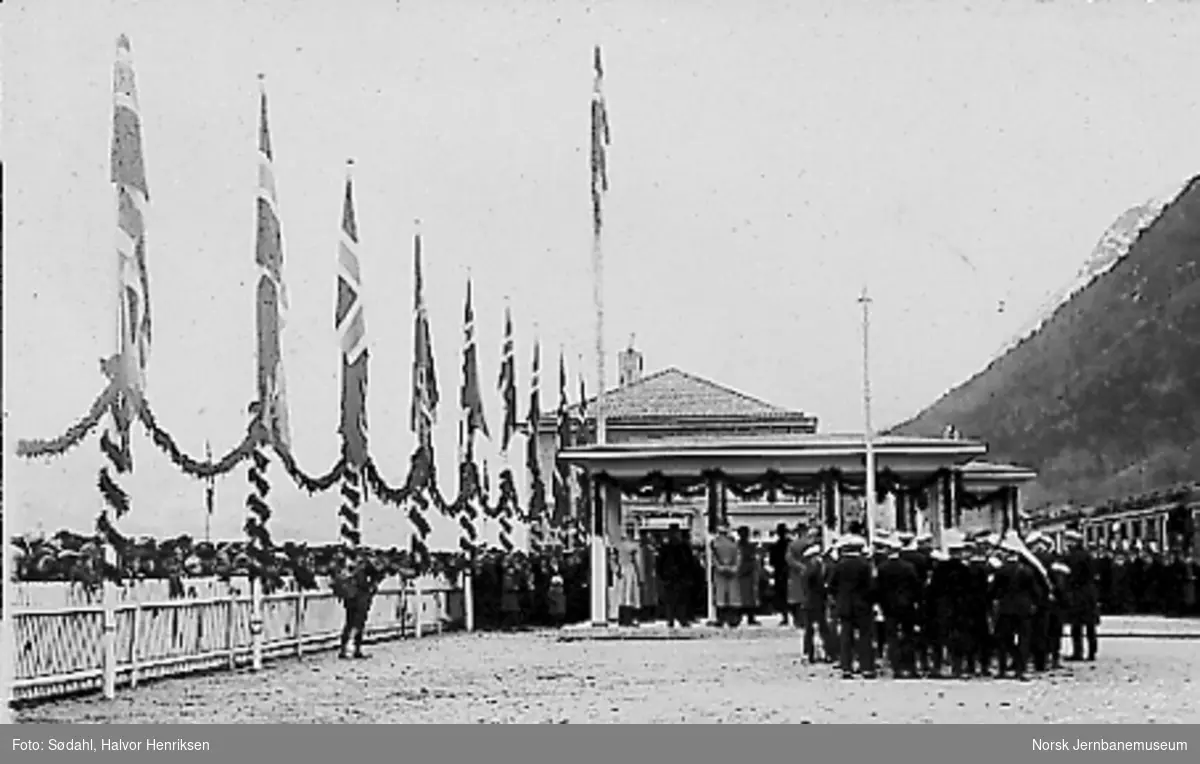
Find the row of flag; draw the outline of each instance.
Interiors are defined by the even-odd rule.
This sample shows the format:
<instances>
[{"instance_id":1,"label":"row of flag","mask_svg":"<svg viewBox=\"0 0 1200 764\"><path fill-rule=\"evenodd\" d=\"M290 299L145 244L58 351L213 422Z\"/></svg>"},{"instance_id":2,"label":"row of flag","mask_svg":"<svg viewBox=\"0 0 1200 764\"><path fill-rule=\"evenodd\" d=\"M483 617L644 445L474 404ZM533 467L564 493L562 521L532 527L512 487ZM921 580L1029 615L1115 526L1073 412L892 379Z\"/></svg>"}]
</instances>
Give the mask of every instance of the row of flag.
<instances>
[{"instance_id":1,"label":"row of flag","mask_svg":"<svg viewBox=\"0 0 1200 764\"><path fill-rule=\"evenodd\" d=\"M145 212L149 199L129 39L123 35L118 39L114 81L112 180L118 191L117 252L121 275L119 313L121 331L116 361L129 389L141 392L150 349L150 306L146 248ZM342 363L339 430L344 461L341 516L343 538L355 545L361 540L360 507L367 491L363 471L369 461L367 407L369 356L351 161L347 168L340 234L337 247L337 291L334 320ZM277 197L265 82L260 74L256 262L259 271L256 292L257 374L258 416L274 440L287 450L291 439L281 341L289 305L285 280L281 216ZM553 514L548 514L538 446L541 421L541 347L535 341L528 412L523 423L527 440L526 468L529 472L531 539L536 546L545 543L547 530L559 531L578 513L572 509L571 468L556 464L552 474ZM440 397L428 315L423 294L421 235L419 228L414 237L414 340L410 424L419 448L431 449ZM475 436L491 437L484 411L476 345L472 285L468 277L464 314L461 385L459 392L461 461L473 462ZM499 434L500 453L506 456L515 435L522 429L517 413L517 376L511 307L505 306L501 369L497 382L504 411ZM579 377L579 406L570 414L566 362L559 352L559 396L555 432L558 447L577 441L575 427L586 422L586 391L582 373ZM593 145L593 181L603 172L603 146ZM593 119L593 143L607 138L607 119ZM128 417L116 417L114 437L128 441ZM463 525L464 538L478 535L472 523ZM598 189L594 181L593 201L598 215ZM599 49L595 61L599 78Z\"/></svg>"}]
</instances>

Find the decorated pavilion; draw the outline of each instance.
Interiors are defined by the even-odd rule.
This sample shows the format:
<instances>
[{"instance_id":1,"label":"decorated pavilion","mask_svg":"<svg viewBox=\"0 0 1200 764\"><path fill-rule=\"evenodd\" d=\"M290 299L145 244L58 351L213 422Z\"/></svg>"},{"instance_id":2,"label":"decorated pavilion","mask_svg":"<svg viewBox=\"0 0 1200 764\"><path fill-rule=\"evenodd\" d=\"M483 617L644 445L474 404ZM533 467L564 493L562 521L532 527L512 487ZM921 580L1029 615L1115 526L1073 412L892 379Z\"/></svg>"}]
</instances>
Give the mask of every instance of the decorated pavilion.
<instances>
[{"instance_id":1,"label":"decorated pavilion","mask_svg":"<svg viewBox=\"0 0 1200 764\"><path fill-rule=\"evenodd\" d=\"M560 448L553 416L542 419L539 449L544 466L561 463L585 471L590 477L594 542L607 548L617 542L629 526L653 528L676 522L703 538L723 523L766 531L778 523L815 525L824 541L862 521L869 506L876 529L931 534L938 541L946 528L999 530L1019 527L1019 487L1037 477L1030 469L982 461L987 445L952 433L940 438L878 436L872 440L876 466L876 497L865 497L866 443L863 434L820 434L813 415L780 407L673 367L643 377L642 355L631 346L619 355L620 386L604 393L606 443L596 445L590 402L570 412L585 421L584 436ZM608 608L593 587L593 622L605 623Z\"/></svg>"}]
</instances>

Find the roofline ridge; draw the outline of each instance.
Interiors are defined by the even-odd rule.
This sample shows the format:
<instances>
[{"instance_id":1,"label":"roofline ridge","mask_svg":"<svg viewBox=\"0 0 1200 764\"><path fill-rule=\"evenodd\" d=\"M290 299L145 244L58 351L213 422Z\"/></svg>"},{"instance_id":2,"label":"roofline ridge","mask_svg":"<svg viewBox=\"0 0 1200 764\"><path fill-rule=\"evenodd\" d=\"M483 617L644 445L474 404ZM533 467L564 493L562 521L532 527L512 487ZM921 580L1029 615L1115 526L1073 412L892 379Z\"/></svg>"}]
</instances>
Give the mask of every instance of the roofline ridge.
<instances>
[{"instance_id":1,"label":"roofline ridge","mask_svg":"<svg viewBox=\"0 0 1200 764\"><path fill-rule=\"evenodd\" d=\"M673 367L669 367L678 371L681 375L752 402L780 412L805 416L805 412L794 410L775 404L719 382Z\"/></svg>"}]
</instances>

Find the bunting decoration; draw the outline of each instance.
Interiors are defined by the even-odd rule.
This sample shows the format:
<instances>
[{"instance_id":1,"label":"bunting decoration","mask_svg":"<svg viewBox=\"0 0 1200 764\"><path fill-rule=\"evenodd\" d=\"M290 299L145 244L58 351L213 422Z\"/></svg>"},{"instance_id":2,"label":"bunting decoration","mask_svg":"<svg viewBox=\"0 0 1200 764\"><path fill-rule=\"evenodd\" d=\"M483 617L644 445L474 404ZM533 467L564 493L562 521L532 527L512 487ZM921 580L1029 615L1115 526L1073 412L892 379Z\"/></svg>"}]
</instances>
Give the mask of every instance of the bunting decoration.
<instances>
[{"instance_id":1,"label":"bunting decoration","mask_svg":"<svg viewBox=\"0 0 1200 764\"><path fill-rule=\"evenodd\" d=\"M433 460L432 432L436 419L436 410L439 400L439 396L428 317L423 297L423 285L421 261L421 237L419 229L414 238L414 338L413 381L410 424L412 430L417 437L417 454L424 454L432 470ZM427 539L432 527L425 518L420 516L428 504L423 499L410 505L409 516L417 532L412 536L413 552L418 555L428 555ZM436 487L431 479L428 485Z\"/></svg>"},{"instance_id":2,"label":"bunting decoration","mask_svg":"<svg viewBox=\"0 0 1200 764\"><path fill-rule=\"evenodd\" d=\"M247 477L250 488L246 498L247 516L243 527L248 539L247 551L252 561L252 579L258 578L260 573L268 569L274 545L266 525L272 514L267 499L270 489L266 476L269 460L264 450L265 445L262 440L255 441L247 471ZM259 419L264 416L261 401L254 401L248 409L252 419Z\"/></svg>"},{"instance_id":3,"label":"bunting decoration","mask_svg":"<svg viewBox=\"0 0 1200 764\"><path fill-rule=\"evenodd\" d=\"M530 477L529 522L530 550L535 554L540 554L545 543L546 521L546 504L545 489L540 466L538 437L541 414L540 405L540 344L536 340L533 349L530 401L527 419L526 466Z\"/></svg>"},{"instance_id":4,"label":"bunting decoration","mask_svg":"<svg viewBox=\"0 0 1200 764\"><path fill-rule=\"evenodd\" d=\"M369 353L367 345L364 309L361 293L362 284L358 250L359 239L353 202L352 159L347 166L341 235L338 250L337 298L335 312L335 326L339 335L342 359L341 423L339 429L342 439L343 470L342 475L341 537L352 546L361 544L361 521L360 510L364 497L361 476L368 459L366 403Z\"/></svg>"}]
</instances>

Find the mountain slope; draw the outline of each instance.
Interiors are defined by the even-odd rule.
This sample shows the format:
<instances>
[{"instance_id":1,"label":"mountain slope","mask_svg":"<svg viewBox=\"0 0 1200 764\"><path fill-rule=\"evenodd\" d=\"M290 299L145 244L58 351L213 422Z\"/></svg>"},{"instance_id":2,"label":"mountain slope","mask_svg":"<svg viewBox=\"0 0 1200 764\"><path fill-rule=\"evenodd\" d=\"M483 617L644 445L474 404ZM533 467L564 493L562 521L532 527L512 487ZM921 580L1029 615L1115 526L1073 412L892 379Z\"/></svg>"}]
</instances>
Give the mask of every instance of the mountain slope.
<instances>
[{"instance_id":1,"label":"mountain slope","mask_svg":"<svg viewBox=\"0 0 1200 764\"><path fill-rule=\"evenodd\" d=\"M936 435L950 423L969 436L987 440L994 458L1020 462L1039 470L1039 480L1027 494L1029 506L1068 501L1093 502L1195 478L1200 472L1200 269L1200 180L1197 176L1159 212L1153 203L1128 210L1107 232L1075 284L1048 316L1036 322L1032 332L1000 355L984 371L948 393L912 419L891 429L896 434Z\"/></svg>"}]
</instances>

